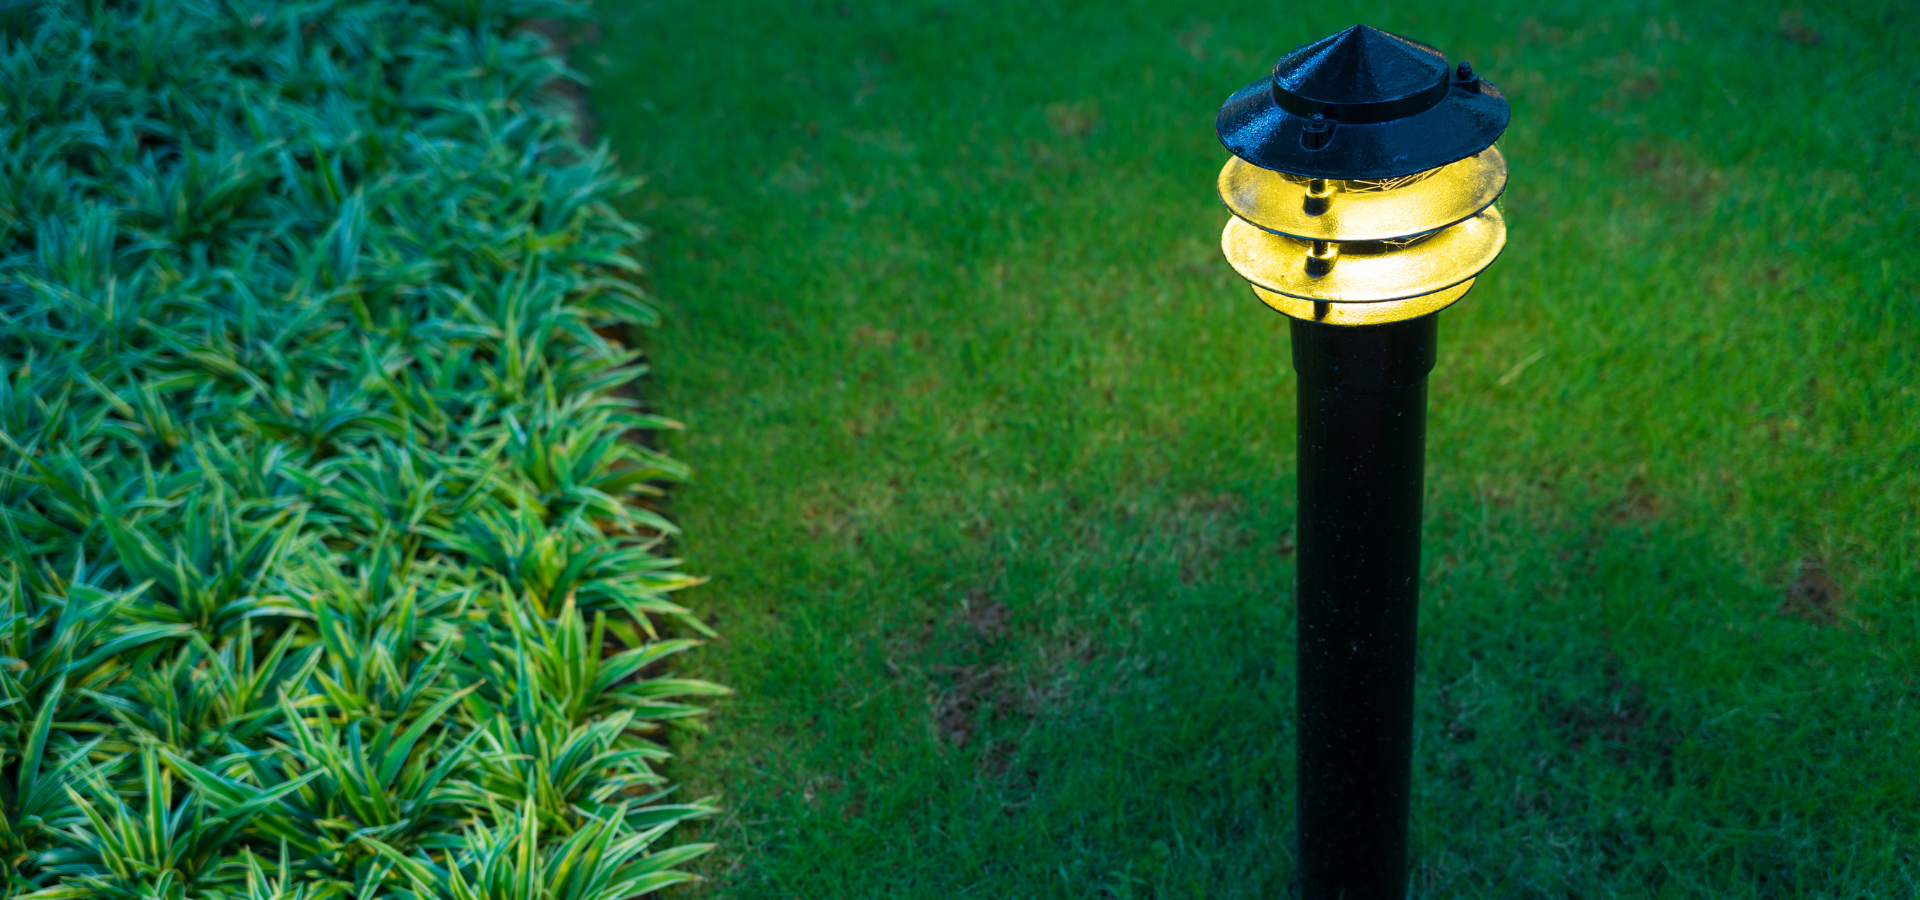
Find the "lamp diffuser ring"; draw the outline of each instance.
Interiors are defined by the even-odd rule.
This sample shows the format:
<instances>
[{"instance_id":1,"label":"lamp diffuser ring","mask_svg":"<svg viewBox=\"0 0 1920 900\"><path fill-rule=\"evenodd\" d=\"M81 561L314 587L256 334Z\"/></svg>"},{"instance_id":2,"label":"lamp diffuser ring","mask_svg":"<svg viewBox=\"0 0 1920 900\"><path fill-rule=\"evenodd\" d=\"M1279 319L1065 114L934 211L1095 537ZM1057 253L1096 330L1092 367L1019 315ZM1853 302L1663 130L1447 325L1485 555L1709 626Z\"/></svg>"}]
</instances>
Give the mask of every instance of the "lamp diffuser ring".
<instances>
[{"instance_id":1,"label":"lamp diffuser ring","mask_svg":"<svg viewBox=\"0 0 1920 900\"><path fill-rule=\"evenodd\" d=\"M1341 303L1373 303L1405 299L1437 292L1474 278L1497 258L1505 243L1506 227L1497 207L1489 207L1478 214L1406 247L1373 242L1344 243L1331 266L1315 266L1314 243L1268 232L1236 216L1230 219L1222 234L1222 249L1228 261L1241 276L1260 289L1303 299Z\"/></svg>"},{"instance_id":2,"label":"lamp diffuser ring","mask_svg":"<svg viewBox=\"0 0 1920 900\"><path fill-rule=\"evenodd\" d=\"M1491 148L1451 164L1389 182L1327 180L1317 193L1312 180L1255 166L1237 157L1231 157L1219 174L1217 185L1220 196L1235 215L1267 231L1308 240L1351 241L1389 240L1427 232L1463 221L1492 205L1506 188L1507 166L1497 148Z\"/></svg>"},{"instance_id":3,"label":"lamp diffuser ring","mask_svg":"<svg viewBox=\"0 0 1920 900\"><path fill-rule=\"evenodd\" d=\"M1290 317L1332 325L1349 326L1377 325L1416 318L1443 310L1465 296L1475 282L1470 279L1455 286L1433 293L1399 300L1374 303L1336 303L1308 300L1269 291L1256 285L1252 287L1257 297L1274 310Z\"/></svg>"}]
</instances>

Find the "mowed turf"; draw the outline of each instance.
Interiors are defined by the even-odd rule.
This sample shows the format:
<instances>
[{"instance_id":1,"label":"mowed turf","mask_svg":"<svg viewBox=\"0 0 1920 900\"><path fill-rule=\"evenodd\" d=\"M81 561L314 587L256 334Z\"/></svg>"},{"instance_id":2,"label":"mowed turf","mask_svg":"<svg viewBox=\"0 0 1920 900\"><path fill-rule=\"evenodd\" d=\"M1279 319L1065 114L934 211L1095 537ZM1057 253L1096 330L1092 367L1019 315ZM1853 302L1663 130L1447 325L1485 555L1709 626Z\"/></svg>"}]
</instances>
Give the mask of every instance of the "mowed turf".
<instances>
[{"instance_id":1,"label":"mowed turf","mask_svg":"<svg viewBox=\"0 0 1920 900\"><path fill-rule=\"evenodd\" d=\"M704 734L683 739L675 777L723 798L700 896L731 898L1284 897L1292 877L1293 387L1287 329L1220 260L1213 110L1292 46L1364 21L1466 58L1512 98L1508 251L1441 323L1442 358L1432 377L1412 875L1418 897L1898 897L1920 892L1920 395L1917 390L1920 128L1910 74L1920 62L1920 12L1905 4L1437 4L804 2L605 0L599 43L577 49L603 129L628 170L651 178L632 210L658 230L645 250L672 320L656 340L656 404L690 426L670 447L699 474L672 498L690 568L714 578L692 598L726 637L696 654L697 674L735 686Z\"/></svg>"}]
</instances>

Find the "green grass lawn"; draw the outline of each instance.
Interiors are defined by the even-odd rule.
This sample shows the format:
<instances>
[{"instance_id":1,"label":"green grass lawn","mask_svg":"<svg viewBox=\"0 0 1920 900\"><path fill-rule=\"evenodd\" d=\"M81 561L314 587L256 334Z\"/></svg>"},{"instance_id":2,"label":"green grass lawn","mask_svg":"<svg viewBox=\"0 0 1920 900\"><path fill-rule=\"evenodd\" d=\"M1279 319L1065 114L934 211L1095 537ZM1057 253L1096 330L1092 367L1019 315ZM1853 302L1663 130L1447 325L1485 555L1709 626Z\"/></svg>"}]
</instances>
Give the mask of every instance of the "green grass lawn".
<instances>
[{"instance_id":1,"label":"green grass lawn","mask_svg":"<svg viewBox=\"0 0 1920 900\"><path fill-rule=\"evenodd\" d=\"M1920 141L1911 74L1920 59L1920 10L1890 2L1781 8L1743 3L1484 4L1044 3L603 0L599 43L577 49L603 129L628 169L651 179L631 210L656 227L652 278L673 312L655 343L657 403L691 426L670 448L699 472L673 499L691 568L715 579L694 598L724 635L692 664L736 688L672 774L723 798L704 896L735 898L1277 897L1291 880L1293 388L1285 320L1263 308L1220 258L1213 110L1288 48L1360 21L1426 41L1472 63L1512 98L1508 252L1444 319L1432 393L1414 817L1418 897L1894 897L1920 892L1920 395L1915 394Z\"/></svg>"}]
</instances>

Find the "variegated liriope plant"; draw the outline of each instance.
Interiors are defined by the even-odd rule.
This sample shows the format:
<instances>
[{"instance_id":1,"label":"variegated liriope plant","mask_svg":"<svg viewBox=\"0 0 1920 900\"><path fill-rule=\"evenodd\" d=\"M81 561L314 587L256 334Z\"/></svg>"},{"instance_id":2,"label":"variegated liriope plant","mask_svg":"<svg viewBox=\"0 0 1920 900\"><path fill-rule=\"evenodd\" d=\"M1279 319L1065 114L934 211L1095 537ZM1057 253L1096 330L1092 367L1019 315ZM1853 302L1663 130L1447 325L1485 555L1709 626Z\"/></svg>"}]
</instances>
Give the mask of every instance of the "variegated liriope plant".
<instances>
[{"instance_id":1,"label":"variegated liriope plant","mask_svg":"<svg viewBox=\"0 0 1920 900\"><path fill-rule=\"evenodd\" d=\"M672 424L639 411L626 388L644 369L620 338L655 321L629 254L642 232L608 206L630 183L572 137L565 112L542 91L569 74L527 20L580 14L573 4L517 0L0 0L0 836L1 897L627 899L687 878L675 867L706 849L663 837L707 804L673 801L658 772L664 731L721 688L664 671L704 627L668 596L693 582L660 547L675 529L647 504L682 467L631 438Z\"/></svg>"}]
</instances>

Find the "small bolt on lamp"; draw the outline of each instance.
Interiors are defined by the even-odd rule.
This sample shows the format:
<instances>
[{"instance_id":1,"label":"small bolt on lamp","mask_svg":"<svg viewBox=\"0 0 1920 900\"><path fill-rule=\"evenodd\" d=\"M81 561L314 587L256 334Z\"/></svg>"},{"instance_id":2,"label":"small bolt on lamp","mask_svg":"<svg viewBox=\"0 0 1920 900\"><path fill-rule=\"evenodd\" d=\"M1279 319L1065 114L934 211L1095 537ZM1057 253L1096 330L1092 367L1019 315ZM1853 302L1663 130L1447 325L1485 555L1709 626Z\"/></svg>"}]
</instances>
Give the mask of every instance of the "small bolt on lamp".
<instances>
[{"instance_id":1,"label":"small bolt on lamp","mask_svg":"<svg viewBox=\"0 0 1920 900\"><path fill-rule=\"evenodd\" d=\"M1232 94L1216 115L1216 134L1233 155L1218 177L1218 192L1233 214L1221 238L1224 255L1262 301L1291 319L1292 359L1297 376L1297 781L1298 880L1301 900L1405 900L1409 874L1408 832L1427 377L1436 360L1437 313L1462 298L1504 247L1507 229L1495 203L1507 184L1506 164L1493 144L1509 123L1508 101L1464 61L1454 68L1436 48L1359 24L1281 57L1271 73Z\"/></svg>"}]
</instances>

